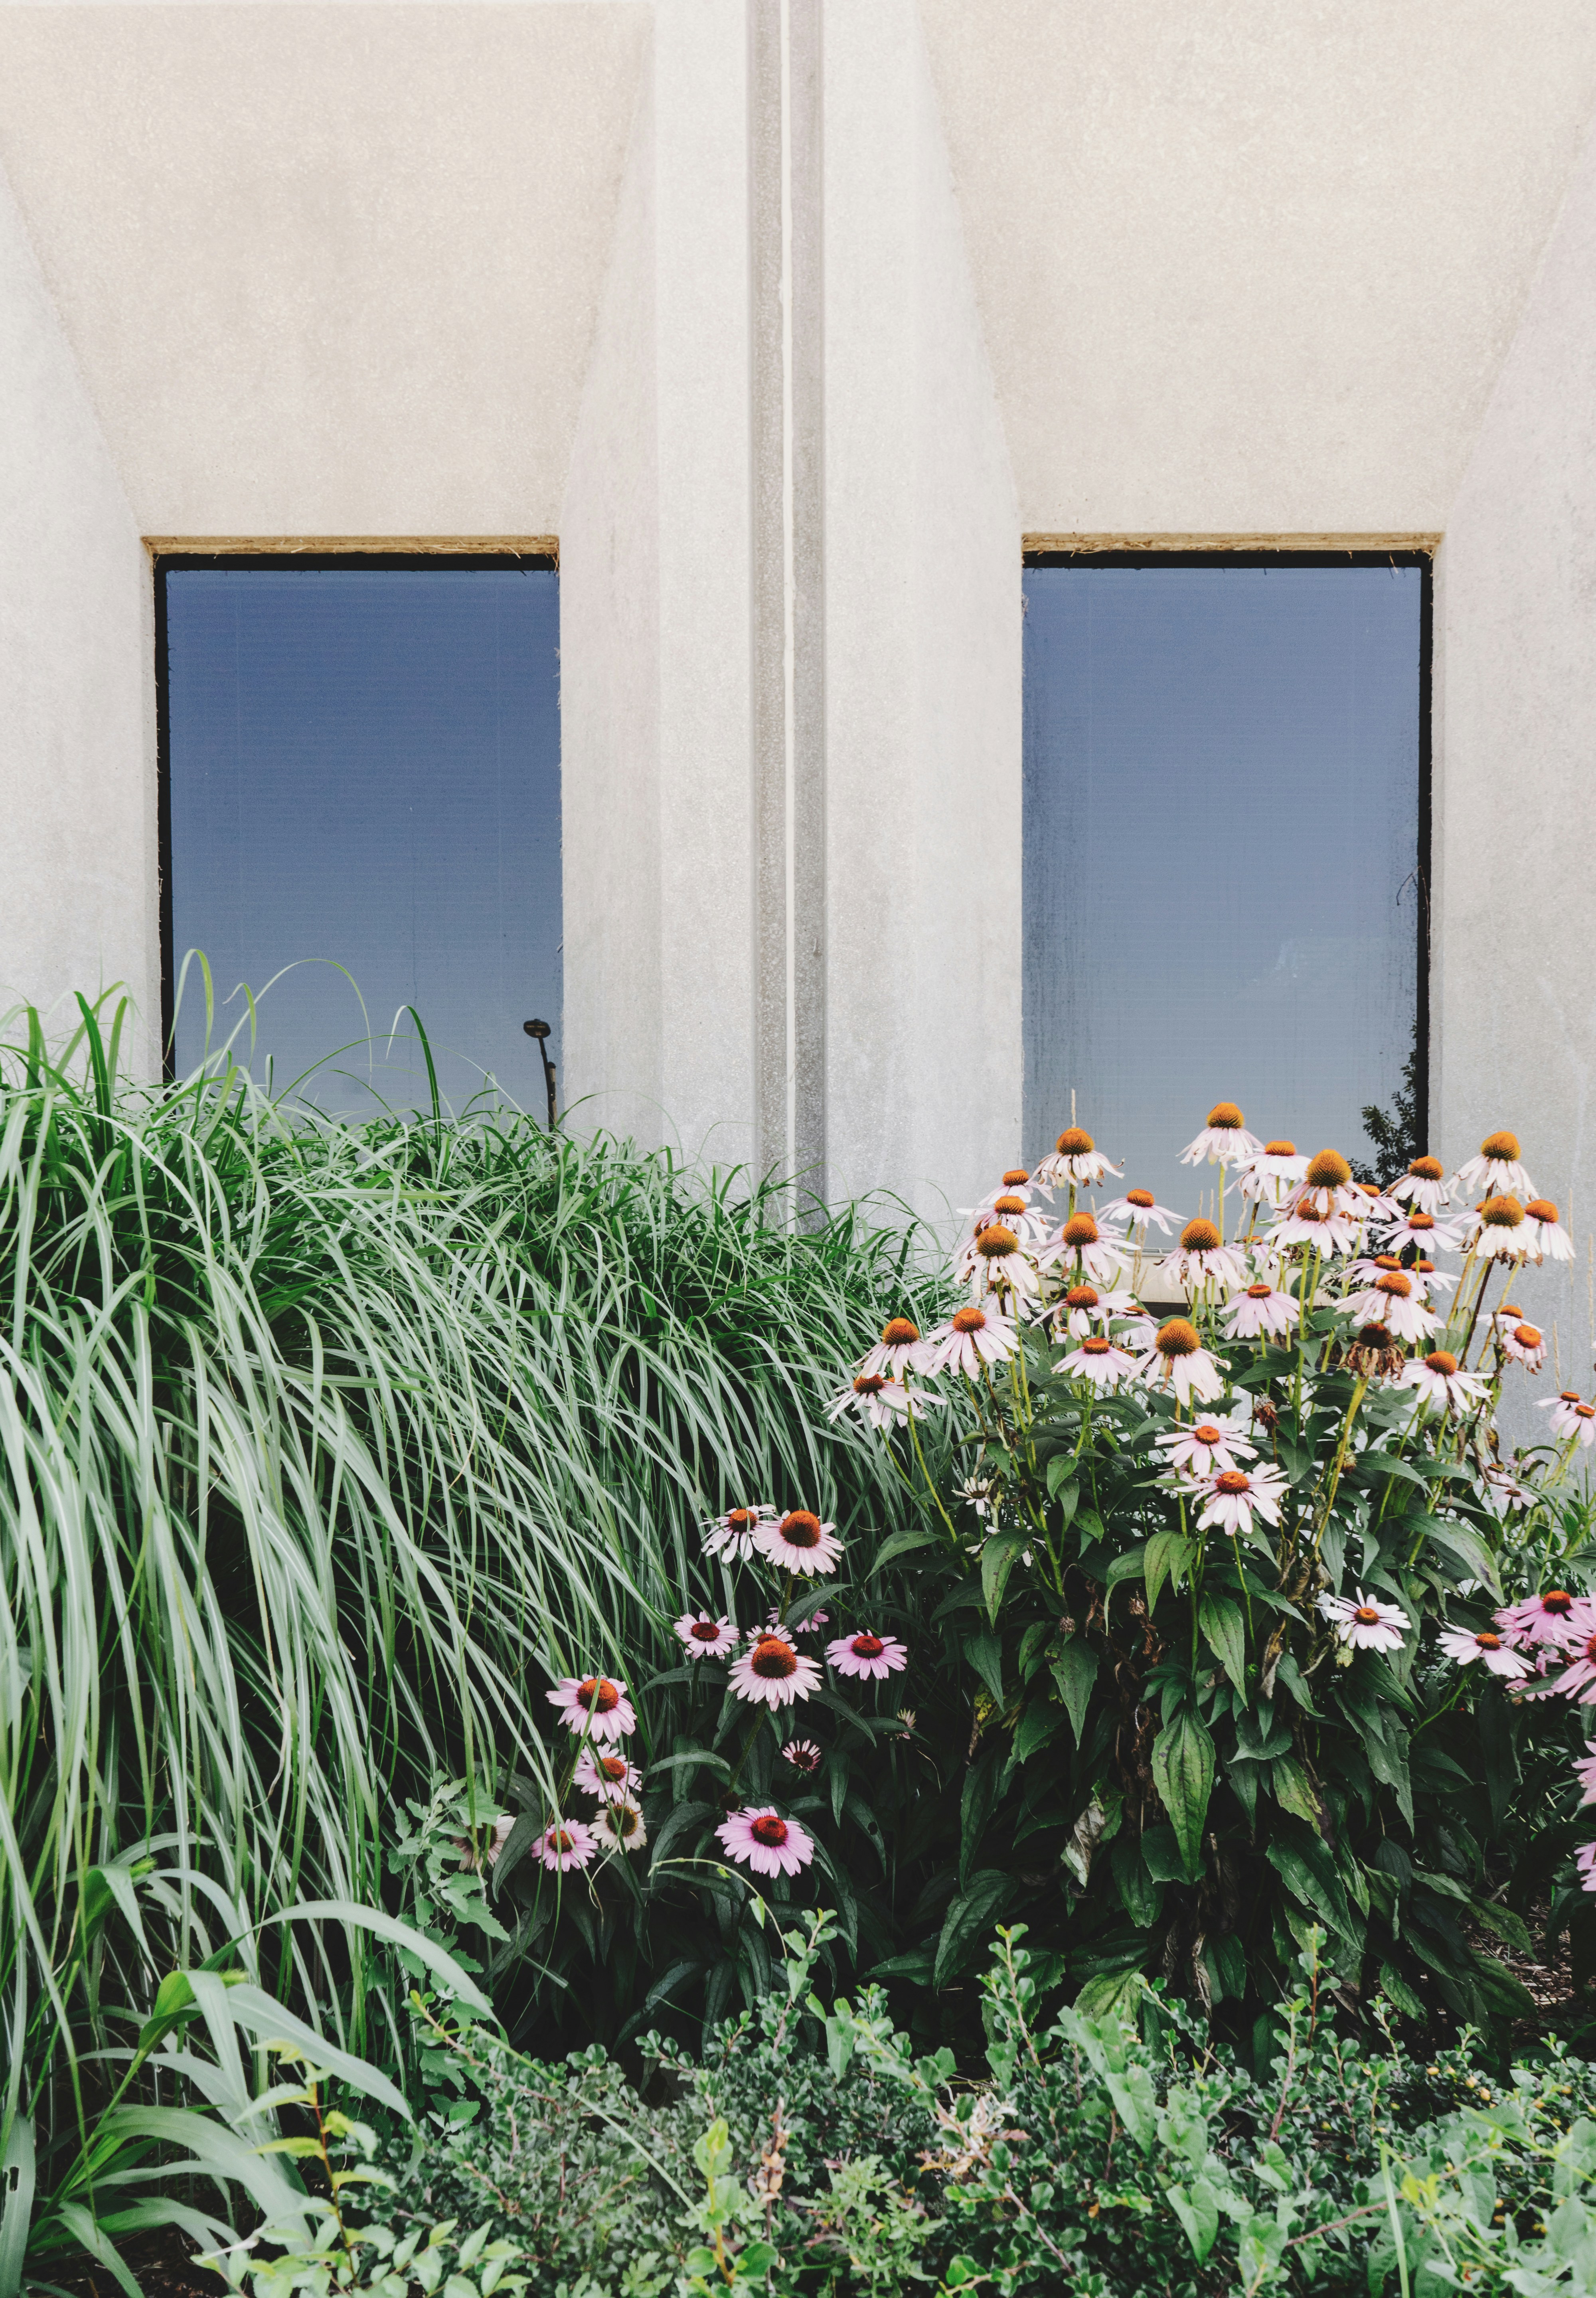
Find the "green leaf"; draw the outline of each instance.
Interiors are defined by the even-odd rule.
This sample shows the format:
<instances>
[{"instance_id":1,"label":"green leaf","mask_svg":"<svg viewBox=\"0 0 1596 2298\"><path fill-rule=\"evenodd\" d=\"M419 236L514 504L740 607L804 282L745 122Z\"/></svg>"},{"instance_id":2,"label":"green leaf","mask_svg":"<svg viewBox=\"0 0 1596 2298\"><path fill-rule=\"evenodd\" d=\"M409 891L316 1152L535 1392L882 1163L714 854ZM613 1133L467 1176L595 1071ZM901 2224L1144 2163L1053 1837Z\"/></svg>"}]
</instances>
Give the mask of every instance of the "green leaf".
<instances>
[{"instance_id":1,"label":"green leaf","mask_svg":"<svg viewBox=\"0 0 1596 2298\"><path fill-rule=\"evenodd\" d=\"M995 1702L1001 1707L1003 1698L1001 1640L990 1628L966 1633L963 1640L963 1648L965 1657L990 1692Z\"/></svg>"},{"instance_id":2,"label":"green leaf","mask_svg":"<svg viewBox=\"0 0 1596 2298\"><path fill-rule=\"evenodd\" d=\"M1381 1963L1379 1977L1380 1990L1402 2015L1418 2023L1426 2023L1426 2013L1422 2001L1389 1963Z\"/></svg>"},{"instance_id":3,"label":"green leaf","mask_svg":"<svg viewBox=\"0 0 1596 2298\"><path fill-rule=\"evenodd\" d=\"M877 1552L871 1568L872 1576L900 1556L939 1542L942 1535L935 1529L910 1528L892 1533Z\"/></svg>"},{"instance_id":4,"label":"green leaf","mask_svg":"<svg viewBox=\"0 0 1596 2298\"><path fill-rule=\"evenodd\" d=\"M1276 1759L1270 1766L1270 1787L1276 1800L1284 1808L1307 1822L1318 1834L1321 1830L1320 1808L1304 1766L1296 1757L1288 1755Z\"/></svg>"},{"instance_id":5,"label":"green leaf","mask_svg":"<svg viewBox=\"0 0 1596 2298\"><path fill-rule=\"evenodd\" d=\"M1099 2021L1112 2015L1132 2015L1145 1988L1145 1980L1138 1968L1113 1973L1107 1973L1087 1980L1077 1995L1073 2007L1081 2018Z\"/></svg>"},{"instance_id":6,"label":"green leaf","mask_svg":"<svg viewBox=\"0 0 1596 2298\"><path fill-rule=\"evenodd\" d=\"M1109 1566L1105 1579L1105 1588L1110 1589L1124 1581L1142 1577L1145 1543L1139 1543L1133 1548L1116 1557Z\"/></svg>"},{"instance_id":7,"label":"green leaf","mask_svg":"<svg viewBox=\"0 0 1596 2298\"><path fill-rule=\"evenodd\" d=\"M1282 1832L1266 1847L1266 1856L1295 1899L1338 1935L1354 1944L1360 1943L1345 1899L1344 1891L1327 1847L1311 1837L1295 1841Z\"/></svg>"},{"instance_id":8,"label":"green leaf","mask_svg":"<svg viewBox=\"0 0 1596 2298\"><path fill-rule=\"evenodd\" d=\"M1217 2196L1209 2180L1200 2178L1194 2180L1189 2198L1181 2185L1172 2185L1166 2189L1167 2197L1181 2224L1198 2262L1205 2260L1217 2236L1220 2219Z\"/></svg>"},{"instance_id":9,"label":"green leaf","mask_svg":"<svg viewBox=\"0 0 1596 2298\"><path fill-rule=\"evenodd\" d=\"M1069 1715L1078 1746L1084 1744L1084 1729L1090 1695L1098 1673L1099 1655L1083 1634L1078 1632L1054 1651L1052 1661L1053 1672Z\"/></svg>"},{"instance_id":10,"label":"green leaf","mask_svg":"<svg viewBox=\"0 0 1596 2298\"><path fill-rule=\"evenodd\" d=\"M980 1558L982 1592L989 1619L996 1627L1004 1592L1013 1565L1029 1543L1029 1535L1021 1531L990 1537L983 1546ZM1001 1698L1001 1690L994 1696Z\"/></svg>"},{"instance_id":11,"label":"green leaf","mask_svg":"<svg viewBox=\"0 0 1596 2298\"><path fill-rule=\"evenodd\" d=\"M972 1875L965 1889L950 1903L939 1940L932 1976L933 1988L939 1990L959 1973L981 1948L1011 1890L1009 1877L996 1871L985 1870Z\"/></svg>"},{"instance_id":12,"label":"green leaf","mask_svg":"<svg viewBox=\"0 0 1596 2298\"><path fill-rule=\"evenodd\" d=\"M1055 1736L1064 1719L1063 1713L1057 1707L1040 1698L1033 1698L1027 1705L1014 1735L1014 1754L1017 1761L1023 1764L1047 1744Z\"/></svg>"},{"instance_id":13,"label":"green leaf","mask_svg":"<svg viewBox=\"0 0 1596 2298\"><path fill-rule=\"evenodd\" d=\"M961 1797L961 1835L959 1876L961 1889L966 1885L971 1868L993 1808L1004 1760L1004 1750L1001 1744L989 1747L966 1773Z\"/></svg>"},{"instance_id":14,"label":"green leaf","mask_svg":"<svg viewBox=\"0 0 1596 2298\"><path fill-rule=\"evenodd\" d=\"M1199 1871L1202 1835L1213 1780L1215 1758L1212 1739L1190 1706L1183 1707L1155 1740L1151 1758L1154 1779L1179 1844L1188 1879L1195 1880Z\"/></svg>"},{"instance_id":15,"label":"green leaf","mask_svg":"<svg viewBox=\"0 0 1596 2298\"><path fill-rule=\"evenodd\" d=\"M1071 1452L1061 1452L1049 1460L1046 1470L1046 1490L1050 1500L1056 1500L1066 1485L1075 1489L1076 1459ZM1069 1522L1074 1512L1075 1500L1071 1499L1066 1501L1065 1522Z\"/></svg>"},{"instance_id":16,"label":"green leaf","mask_svg":"<svg viewBox=\"0 0 1596 2298\"><path fill-rule=\"evenodd\" d=\"M1405 1528L1423 1525L1426 1539L1460 1560L1465 1568L1458 1577L1482 1581L1499 1601L1502 1597L1496 1558L1481 1534L1470 1526L1455 1520L1442 1521L1426 1515L1414 1515L1405 1519Z\"/></svg>"},{"instance_id":17,"label":"green leaf","mask_svg":"<svg viewBox=\"0 0 1596 2298\"><path fill-rule=\"evenodd\" d=\"M1195 1545L1178 1532L1166 1531L1156 1533L1145 1544L1143 1566L1149 1612L1154 1608L1166 1576L1173 1589L1178 1589L1182 1575L1188 1571L1196 1553Z\"/></svg>"},{"instance_id":18,"label":"green leaf","mask_svg":"<svg viewBox=\"0 0 1596 2298\"><path fill-rule=\"evenodd\" d=\"M1245 1620L1240 1608L1229 1599L1210 1594L1203 1597L1200 1608L1200 1625L1203 1633L1236 1690L1245 1692Z\"/></svg>"}]
</instances>

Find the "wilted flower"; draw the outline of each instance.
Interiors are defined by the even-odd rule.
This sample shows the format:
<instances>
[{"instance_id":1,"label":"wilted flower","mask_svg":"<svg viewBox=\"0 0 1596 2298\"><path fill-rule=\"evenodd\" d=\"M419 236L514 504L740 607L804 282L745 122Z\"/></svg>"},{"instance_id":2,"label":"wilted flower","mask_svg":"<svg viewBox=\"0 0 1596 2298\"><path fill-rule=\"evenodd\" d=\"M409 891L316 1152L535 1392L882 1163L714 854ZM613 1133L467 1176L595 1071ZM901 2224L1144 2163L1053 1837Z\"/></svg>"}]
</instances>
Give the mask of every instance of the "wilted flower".
<instances>
[{"instance_id":1,"label":"wilted flower","mask_svg":"<svg viewBox=\"0 0 1596 2298\"><path fill-rule=\"evenodd\" d=\"M1482 1143L1479 1155L1464 1162L1447 1185L1451 1194L1471 1195L1477 1190L1509 1193L1522 1200L1534 1196L1534 1185L1519 1161L1519 1143L1509 1130L1492 1133Z\"/></svg>"},{"instance_id":2,"label":"wilted flower","mask_svg":"<svg viewBox=\"0 0 1596 2298\"><path fill-rule=\"evenodd\" d=\"M1392 1328L1383 1321L1371 1320L1360 1326L1346 1348L1346 1366L1354 1375L1372 1380L1388 1380L1400 1373L1407 1361L1404 1346Z\"/></svg>"},{"instance_id":3,"label":"wilted flower","mask_svg":"<svg viewBox=\"0 0 1596 2298\"><path fill-rule=\"evenodd\" d=\"M1230 1302L1225 1312L1228 1335L1245 1342L1264 1336L1286 1338L1298 1321L1301 1308L1294 1296L1262 1280L1248 1286Z\"/></svg>"},{"instance_id":4,"label":"wilted flower","mask_svg":"<svg viewBox=\"0 0 1596 2298\"><path fill-rule=\"evenodd\" d=\"M1149 1225L1154 1225L1164 1234L1170 1234L1180 1219L1178 1214L1157 1203L1152 1192L1139 1187L1134 1187L1099 1209L1099 1220L1113 1223L1123 1222L1134 1235L1144 1239Z\"/></svg>"},{"instance_id":5,"label":"wilted flower","mask_svg":"<svg viewBox=\"0 0 1596 2298\"><path fill-rule=\"evenodd\" d=\"M1360 1588L1355 1600L1324 1592L1319 1599L1319 1610L1334 1624L1339 1640L1354 1649L1392 1651L1399 1649L1411 1624L1402 1608L1371 1600Z\"/></svg>"},{"instance_id":6,"label":"wilted flower","mask_svg":"<svg viewBox=\"0 0 1596 2298\"><path fill-rule=\"evenodd\" d=\"M611 1742L635 1731L637 1721L624 1682L597 1675L578 1679L564 1679L545 1696L559 1713L560 1719L572 1732L600 1743Z\"/></svg>"},{"instance_id":7,"label":"wilted flower","mask_svg":"<svg viewBox=\"0 0 1596 2298\"><path fill-rule=\"evenodd\" d=\"M992 1306L971 1306L959 1310L949 1321L935 1328L927 1338L931 1355L929 1369L934 1374L951 1369L974 1381L987 1366L1000 1364L1013 1355L1019 1344L1015 1321Z\"/></svg>"},{"instance_id":8,"label":"wilted flower","mask_svg":"<svg viewBox=\"0 0 1596 2298\"><path fill-rule=\"evenodd\" d=\"M1211 1477L1198 1520L1199 1529L1219 1525L1226 1533L1245 1536L1251 1534L1254 1513L1271 1525L1278 1525L1281 1502L1287 1486L1284 1473L1267 1463L1245 1470L1237 1467L1220 1470Z\"/></svg>"},{"instance_id":9,"label":"wilted flower","mask_svg":"<svg viewBox=\"0 0 1596 2298\"><path fill-rule=\"evenodd\" d=\"M766 1633L732 1665L728 1678L732 1690L742 1699L775 1707L790 1705L798 1699L806 1699L819 1687L821 1680L818 1662L798 1652L785 1633Z\"/></svg>"},{"instance_id":10,"label":"wilted flower","mask_svg":"<svg viewBox=\"0 0 1596 2298\"><path fill-rule=\"evenodd\" d=\"M1532 1372L1537 1372L1543 1367L1546 1356L1546 1343L1541 1329L1522 1322L1511 1331L1500 1336L1499 1343L1504 1354L1525 1366Z\"/></svg>"},{"instance_id":11,"label":"wilted flower","mask_svg":"<svg viewBox=\"0 0 1596 2298\"><path fill-rule=\"evenodd\" d=\"M1392 1186L1388 1194L1394 1200L1407 1200L1431 1216L1438 1215L1449 1200L1450 1193L1444 1179L1444 1170L1439 1160L1426 1154L1411 1161L1405 1175Z\"/></svg>"},{"instance_id":12,"label":"wilted flower","mask_svg":"<svg viewBox=\"0 0 1596 2298\"><path fill-rule=\"evenodd\" d=\"M774 1566L804 1576L834 1572L840 1559L843 1543L836 1538L834 1524L824 1524L810 1510L794 1509L778 1522L763 1524L757 1539L760 1553Z\"/></svg>"},{"instance_id":13,"label":"wilted flower","mask_svg":"<svg viewBox=\"0 0 1596 2298\"><path fill-rule=\"evenodd\" d=\"M746 1561L757 1551L757 1534L761 1525L773 1519L778 1512L767 1503L750 1507L736 1507L703 1527L703 1545L706 1553L726 1561Z\"/></svg>"},{"instance_id":14,"label":"wilted flower","mask_svg":"<svg viewBox=\"0 0 1596 2298\"><path fill-rule=\"evenodd\" d=\"M1530 1674L1528 1664L1495 1633L1488 1630L1478 1631L1464 1628L1451 1628L1442 1631L1437 1641L1443 1652L1463 1666L1480 1659L1490 1673L1510 1681Z\"/></svg>"},{"instance_id":15,"label":"wilted flower","mask_svg":"<svg viewBox=\"0 0 1596 2298\"><path fill-rule=\"evenodd\" d=\"M1119 1174L1121 1169L1113 1166L1105 1155L1096 1150L1092 1137L1083 1128L1070 1127L1058 1137L1055 1151L1037 1167L1034 1178L1038 1183L1054 1188L1065 1186L1093 1188L1105 1173Z\"/></svg>"},{"instance_id":16,"label":"wilted flower","mask_svg":"<svg viewBox=\"0 0 1596 2298\"><path fill-rule=\"evenodd\" d=\"M814 1841L808 1833L798 1822L783 1820L773 1806L747 1807L732 1814L715 1831L732 1860L751 1865L755 1872L769 1876L795 1874L814 1858Z\"/></svg>"},{"instance_id":17,"label":"wilted flower","mask_svg":"<svg viewBox=\"0 0 1596 2298\"><path fill-rule=\"evenodd\" d=\"M1196 1329L1187 1319L1171 1318L1160 1327L1151 1350L1138 1361L1137 1371L1158 1385L1168 1380L1182 1405L1188 1404L1195 1396L1200 1401L1210 1401L1223 1393L1224 1381L1219 1363L1203 1347Z\"/></svg>"},{"instance_id":18,"label":"wilted flower","mask_svg":"<svg viewBox=\"0 0 1596 2298\"><path fill-rule=\"evenodd\" d=\"M1103 1335L1087 1335L1072 1352L1059 1360L1058 1369L1065 1375L1086 1379L1097 1390L1111 1389L1137 1370L1137 1359Z\"/></svg>"},{"instance_id":19,"label":"wilted flower","mask_svg":"<svg viewBox=\"0 0 1596 2298\"><path fill-rule=\"evenodd\" d=\"M559 1872L579 1871L590 1864L598 1848L594 1829L585 1823L556 1818L550 1822L543 1833L534 1839L529 1854L548 1870Z\"/></svg>"},{"instance_id":20,"label":"wilted flower","mask_svg":"<svg viewBox=\"0 0 1596 2298\"><path fill-rule=\"evenodd\" d=\"M1245 1128L1242 1112L1234 1103L1220 1102L1210 1111L1204 1128L1180 1153L1180 1162L1195 1165L1206 1160L1229 1165L1242 1162L1261 1153L1264 1145Z\"/></svg>"},{"instance_id":21,"label":"wilted flower","mask_svg":"<svg viewBox=\"0 0 1596 2298\"><path fill-rule=\"evenodd\" d=\"M674 1632L682 1641L690 1658L720 1657L736 1647L740 1633L735 1624L724 1616L714 1617L689 1611L674 1623Z\"/></svg>"},{"instance_id":22,"label":"wilted flower","mask_svg":"<svg viewBox=\"0 0 1596 2298\"><path fill-rule=\"evenodd\" d=\"M1572 1261L1575 1257L1574 1240L1559 1220L1557 1205L1550 1200L1533 1198L1524 1207L1526 1234L1531 1238L1526 1257L1538 1263L1546 1261Z\"/></svg>"},{"instance_id":23,"label":"wilted flower","mask_svg":"<svg viewBox=\"0 0 1596 2298\"><path fill-rule=\"evenodd\" d=\"M864 1631L850 1636L838 1638L829 1644L825 1654L829 1664L840 1674L863 1678L882 1678L906 1666L907 1649L899 1640Z\"/></svg>"},{"instance_id":24,"label":"wilted flower","mask_svg":"<svg viewBox=\"0 0 1596 2298\"><path fill-rule=\"evenodd\" d=\"M1484 1384L1476 1376L1460 1371L1458 1359L1450 1351L1435 1350L1423 1359L1409 1364L1402 1376L1402 1385L1416 1388L1426 1402L1444 1409L1452 1407L1462 1412L1484 1394Z\"/></svg>"},{"instance_id":25,"label":"wilted flower","mask_svg":"<svg viewBox=\"0 0 1596 2298\"><path fill-rule=\"evenodd\" d=\"M1211 1282L1228 1292L1246 1282L1247 1271L1245 1254L1235 1245L1224 1245L1218 1226L1204 1217L1196 1217L1185 1225L1177 1249L1163 1257L1162 1270L1189 1292Z\"/></svg>"},{"instance_id":26,"label":"wilted flower","mask_svg":"<svg viewBox=\"0 0 1596 2298\"><path fill-rule=\"evenodd\" d=\"M1553 1436L1561 1441L1577 1439L1582 1448L1588 1449L1596 1439L1596 1407L1583 1401L1576 1392L1565 1390L1553 1398L1536 1400L1536 1409L1548 1409L1551 1415L1550 1430Z\"/></svg>"}]
</instances>

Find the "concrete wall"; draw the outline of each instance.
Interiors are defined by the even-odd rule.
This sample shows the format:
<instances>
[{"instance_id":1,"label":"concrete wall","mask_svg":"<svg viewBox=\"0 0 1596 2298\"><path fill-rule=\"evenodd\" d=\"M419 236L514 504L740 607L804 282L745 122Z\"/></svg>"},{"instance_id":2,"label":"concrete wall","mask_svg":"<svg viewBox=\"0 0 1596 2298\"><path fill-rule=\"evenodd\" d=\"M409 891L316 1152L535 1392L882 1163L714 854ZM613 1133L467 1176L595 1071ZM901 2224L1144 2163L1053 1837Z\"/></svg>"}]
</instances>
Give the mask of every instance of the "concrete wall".
<instances>
[{"instance_id":1,"label":"concrete wall","mask_svg":"<svg viewBox=\"0 0 1596 2298\"><path fill-rule=\"evenodd\" d=\"M824 44L828 1178L834 1194L897 1188L926 1211L965 1203L1019 1153L1021 1061L1020 996L1021 674L1020 518L933 87L914 0L875 0L870 8L829 7Z\"/></svg>"},{"instance_id":2,"label":"concrete wall","mask_svg":"<svg viewBox=\"0 0 1596 2298\"><path fill-rule=\"evenodd\" d=\"M1590 1269L1596 1220L1596 938L1591 931L1596 828L1596 141L1588 141L1450 516L1437 562L1433 1017L1435 1134L1450 1160L1472 1153L1485 1130L1506 1125L1516 1132L1535 1185L1558 1202L1579 1244L1575 1269L1516 1277L1511 1296L1558 1337L1564 1385L1588 1389L1592 1363Z\"/></svg>"},{"instance_id":3,"label":"concrete wall","mask_svg":"<svg viewBox=\"0 0 1596 2298\"><path fill-rule=\"evenodd\" d=\"M65 995L124 984L142 1016L128 1053L150 1067L160 1026L152 597L147 560L132 512L4 175L0 176L0 1011L26 997L76 1021Z\"/></svg>"}]
</instances>

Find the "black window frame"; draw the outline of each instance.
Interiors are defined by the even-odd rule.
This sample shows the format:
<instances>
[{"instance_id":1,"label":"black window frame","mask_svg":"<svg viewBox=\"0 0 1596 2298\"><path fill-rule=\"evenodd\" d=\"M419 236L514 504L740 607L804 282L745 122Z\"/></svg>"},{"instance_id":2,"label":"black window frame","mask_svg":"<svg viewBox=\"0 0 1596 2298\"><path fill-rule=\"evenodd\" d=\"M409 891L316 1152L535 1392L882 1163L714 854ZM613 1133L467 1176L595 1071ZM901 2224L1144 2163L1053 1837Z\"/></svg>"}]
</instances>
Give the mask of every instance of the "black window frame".
<instances>
[{"instance_id":1,"label":"black window frame","mask_svg":"<svg viewBox=\"0 0 1596 2298\"><path fill-rule=\"evenodd\" d=\"M162 1067L165 1081L175 1082L176 962L171 856L171 809L167 577L171 573L199 569L281 572L506 570L558 573L558 552L509 550L395 551L360 550L311 551L262 549L259 550L167 550L153 554L157 790L158 880Z\"/></svg>"},{"instance_id":2,"label":"black window frame","mask_svg":"<svg viewBox=\"0 0 1596 2298\"><path fill-rule=\"evenodd\" d=\"M1421 574L1419 663L1418 810L1417 845L1417 929L1415 1130L1421 1154L1428 1145L1430 1112L1432 922L1431 918L1434 597L1434 551L1428 547L1364 549L1221 548L1198 549L1024 549L1021 570L1064 567L1174 568L1271 567L1416 567Z\"/></svg>"}]
</instances>

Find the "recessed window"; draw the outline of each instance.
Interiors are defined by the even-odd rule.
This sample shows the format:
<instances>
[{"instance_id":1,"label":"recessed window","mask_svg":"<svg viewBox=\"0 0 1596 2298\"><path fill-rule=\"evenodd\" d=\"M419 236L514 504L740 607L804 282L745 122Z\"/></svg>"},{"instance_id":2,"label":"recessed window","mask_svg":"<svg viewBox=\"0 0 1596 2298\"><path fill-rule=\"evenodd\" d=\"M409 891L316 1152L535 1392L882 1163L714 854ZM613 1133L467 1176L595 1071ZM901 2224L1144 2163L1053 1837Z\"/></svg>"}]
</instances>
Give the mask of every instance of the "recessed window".
<instances>
[{"instance_id":1,"label":"recessed window","mask_svg":"<svg viewBox=\"0 0 1596 2298\"><path fill-rule=\"evenodd\" d=\"M1238 1102L1255 1134L1290 1137L1307 1153L1333 1145L1372 1168L1377 1161L1363 1120L1368 1104L1395 1117L1399 1095L1423 1074L1421 949L1427 566L1277 560L1040 560L1027 566L1025 587L1024 955L1025 1135L1034 1160L1075 1112L1106 1150L1127 1156L1125 1181L1187 1211L1213 1178L1178 1167L1175 1153L1220 1098Z\"/></svg>"},{"instance_id":2,"label":"recessed window","mask_svg":"<svg viewBox=\"0 0 1596 2298\"><path fill-rule=\"evenodd\" d=\"M430 1082L411 1008L425 1026L444 1102L459 1112L492 1079L539 1114L544 1106L542 1069L523 1022L548 1020L558 1055L561 996L558 576L550 567L492 563L262 563L162 562L166 870L163 895L169 1029L176 991L175 1070L187 1074L206 1044L205 986L190 950L206 953L219 1004L209 1030L213 1047L244 1021L234 1047L259 1078L344 1115L429 1106ZM253 1054L244 985L259 1002Z\"/></svg>"}]
</instances>

